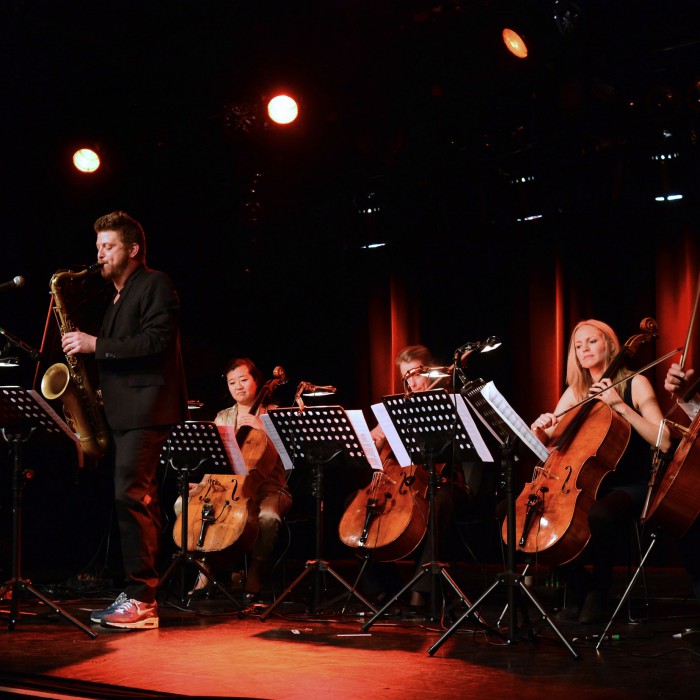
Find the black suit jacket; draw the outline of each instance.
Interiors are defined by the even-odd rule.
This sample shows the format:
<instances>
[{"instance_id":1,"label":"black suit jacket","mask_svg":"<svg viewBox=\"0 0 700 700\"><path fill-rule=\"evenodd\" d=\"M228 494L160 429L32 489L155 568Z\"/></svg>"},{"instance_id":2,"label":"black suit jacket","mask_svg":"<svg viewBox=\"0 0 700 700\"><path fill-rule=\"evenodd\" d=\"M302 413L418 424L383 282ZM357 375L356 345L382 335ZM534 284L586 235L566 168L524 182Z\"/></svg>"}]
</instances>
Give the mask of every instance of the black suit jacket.
<instances>
[{"instance_id":1,"label":"black suit jacket","mask_svg":"<svg viewBox=\"0 0 700 700\"><path fill-rule=\"evenodd\" d=\"M164 273L144 267L137 268L128 279L121 292L119 300L107 309L100 334L97 339L95 356L98 364L104 408L107 421L112 431L175 424L187 418L187 396L184 370L180 350L179 326L180 318L179 296L170 278Z\"/></svg>"}]
</instances>

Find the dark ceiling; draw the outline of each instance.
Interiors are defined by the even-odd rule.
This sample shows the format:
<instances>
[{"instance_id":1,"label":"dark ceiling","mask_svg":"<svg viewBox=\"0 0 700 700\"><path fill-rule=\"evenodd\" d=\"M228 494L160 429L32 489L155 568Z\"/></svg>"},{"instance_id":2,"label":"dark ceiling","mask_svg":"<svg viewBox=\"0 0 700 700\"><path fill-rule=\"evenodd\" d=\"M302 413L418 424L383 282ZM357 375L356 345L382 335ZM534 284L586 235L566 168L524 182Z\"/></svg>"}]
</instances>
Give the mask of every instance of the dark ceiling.
<instances>
[{"instance_id":1,"label":"dark ceiling","mask_svg":"<svg viewBox=\"0 0 700 700\"><path fill-rule=\"evenodd\" d=\"M273 318L270 329L256 328L258 345L237 347L227 339L212 337L212 343L259 357L268 334L283 335L289 355L307 356L309 343L325 339L316 329L335 322L341 344L349 322L365 313L351 298L365 269L339 276L336 265L354 266L354 248L380 235L394 246L384 265L415 272L435 252L472 277L458 283L477 285L476 275L498 270L508 246L514 270L526 236L565 242L575 227L590 224L586 235L607 242L614 228L638 242L639 228L627 225L630 211L643 220L652 153L678 150L697 209L697 133L700 110L700 3L692 1L438 0L128 0L8 0L0 5L3 100L0 129L3 145L5 236L11 242L0 265L5 280L21 272L32 281L21 298L1 299L2 322L35 346L44 320L48 278L57 269L92 260L91 222L106 211L125 209L144 222L150 241L149 262L173 274L187 304L186 327L193 335L214 334L222 300L255 300L256 309L235 317L246 328L258 318ZM264 99L280 88L294 92L301 104L300 122L289 128L272 127L263 114ZM100 147L105 167L91 178L78 177L69 166L72 148L87 141ZM499 34L505 22L522 24L534 42L530 57L523 62L506 53ZM514 219L525 198L547 215L548 228L513 230ZM423 314L426 340L446 327L451 309L441 300L443 314ZM475 328L497 316L486 299L461 322ZM465 292L451 276L447 287L437 277L423 286L459 296ZM324 314L319 297L337 300L337 318ZM535 177L534 185L514 188L515 177ZM381 213L368 218L359 212L371 201ZM417 273L410 281L420 293L423 281ZM430 254L416 240L431 244Z\"/></svg>"},{"instance_id":2,"label":"dark ceiling","mask_svg":"<svg viewBox=\"0 0 700 700\"><path fill-rule=\"evenodd\" d=\"M609 2L605 0L504 2L480 0L446 2L342 0L305 1L231 0L108 2L27 0L2 4L6 104L4 134L36 178L36 160L45 168L59 167L70 146L87 139L100 145L106 160L103 188L126 191L134 199L153 197L157 185L229 215L237 198L243 219L309 206L326 221L357 206L373 191L400 205L456 179L481 188L537 169L554 178L587 168L595 158L611 157L631 160L673 141L694 147L700 96L700 9L695 2ZM265 97L280 88L292 89L302 103L302 118L294 128L273 130L260 111ZM499 31L506 21L524 26L535 42L528 61L518 61L504 50ZM260 206L252 206L248 192L255 182ZM662 129L673 133L663 144Z\"/></svg>"}]
</instances>

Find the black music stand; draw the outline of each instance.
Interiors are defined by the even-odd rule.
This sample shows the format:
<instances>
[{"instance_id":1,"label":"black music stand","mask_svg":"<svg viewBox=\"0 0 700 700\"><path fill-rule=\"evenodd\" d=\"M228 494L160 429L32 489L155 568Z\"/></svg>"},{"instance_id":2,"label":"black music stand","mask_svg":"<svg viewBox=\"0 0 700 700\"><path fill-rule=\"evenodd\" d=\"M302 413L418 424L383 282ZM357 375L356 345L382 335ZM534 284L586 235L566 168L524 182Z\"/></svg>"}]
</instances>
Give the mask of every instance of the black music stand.
<instances>
[{"instance_id":1,"label":"black music stand","mask_svg":"<svg viewBox=\"0 0 700 700\"><path fill-rule=\"evenodd\" d=\"M61 419L36 391L16 387L0 387L0 431L4 440L10 445L13 464L12 495L12 576L0 589L3 594L10 592L11 602L8 630L13 631L20 616L20 600L24 591L29 593L94 639L98 635L90 629L46 597L21 576L21 560L22 498L24 485L31 477L31 471L24 468L22 462L23 446L35 432L45 438L52 438L63 433L74 441L81 457L82 455L78 439Z\"/></svg>"},{"instance_id":2,"label":"black music stand","mask_svg":"<svg viewBox=\"0 0 700 700\"><path fill-rule=\"evenodd\" d=\"M421 570L402 588L372 617L361 627L365 631L406 592L426 575L431 575L430 616L433 621L438 620L437 605L437 587L438 577L444 578L462 602L471 609L470 602L447 571L446 565L438 561L437 515L436 500L438 478L435 467L436 459L450 447L455 463L473 457L474 451L465 427L462 422L449 395L444 388L419 392L383 397L382 401L393 424L412 462L427 469L429 474L428 489L429 516L426 534L428 538L432 560L422 565ZM476 622L482 623L478 615L474 615Z\"/></svg>"},{"instance_id":3,"label":"black music stand","mask_svg":"<svg viewBox=\"0 0 700 700\"><path fill-rule=\"evenodd\" d=\"M513 487L513 480L515 453L518 438L530 445L532 441L532 435L526 427L516 428L522 421L503 398L502 410L510 415L511 423L506 423L503 417L492 408L488 402L483 403L480 389L478 398L476 393L471 396L471 404L484 421L488 420L492 425L494 434L501 437L508 435L501 445L501 461L507 510L506 572L498 575L496 580L427 651L431 656L495 590L504 584L507 588L508 634L504 635L499 629L491 628L492 632L512 645L521 639L522 632L517 619L517 611L521 611L525 630L530 641L536 640L523 595L529 600L576 660L580 657L553 622L543 607L524 583L524 575L515 573L515 493Z\"/></svg>"},{"instance_id":4,"label":"black music stand","mask_svg":"<svg viewBox=\"0 0 700 700\"><path fill-rule=\"evenodd\" d=\"M160 463L170 466L177 474L178 492L182 503L181 520L181 540L179 549L158 584L158 588L162 588L165 582L169 582L176 569L180 568L180 601L189 606L192 596L186 592L185 573L185 564L193 565L227 598L241 611L243 607L201 562L202 554L188 549L189 501L188 497L190 477L206 463L211 464L211 473L234 473L234 467L215 423L207 421L186 421L175 426L161 451ZM170 589L170 584L166 591L166 599Z\"/></svg>"},{"instance_id":5,"label":"black music stand","mask_svg":"<svg viewBox=\"0 0 700 700\"><path fill-rule=\"evenodd\" d=\"M307 562L304 570L269 608L261 614L260 619L265 620L310 573L314 572L313 594L308 609L312 614L320 609L320 574L327 571L351 594L372 611L376 611L372 604L330 566L322 557L323 537L323 490L325 466L341 453L353 460L367 460L360 441L344 409L340 406L321 406L315 407L270 409L263 419L270 418L266 425L282 458L293 466L296 460L305 459L311 465L314 481L313 493L315 497L316 517L315 558Z\"/></svg>"}]
</instances>

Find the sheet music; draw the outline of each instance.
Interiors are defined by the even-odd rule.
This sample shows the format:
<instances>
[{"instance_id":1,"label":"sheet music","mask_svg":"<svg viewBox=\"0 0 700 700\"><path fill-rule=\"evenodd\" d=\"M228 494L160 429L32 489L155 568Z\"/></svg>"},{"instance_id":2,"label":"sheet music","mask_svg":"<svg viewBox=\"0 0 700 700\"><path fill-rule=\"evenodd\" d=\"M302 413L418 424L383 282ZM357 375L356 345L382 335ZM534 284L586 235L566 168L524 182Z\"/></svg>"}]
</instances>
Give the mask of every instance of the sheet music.
<instances>
[{"instance_id":1,"label":"sheet music","mask_svg":"<svg viewBox=\"0 0 700 700\"><path fill-rule=\"evenodd\" d=\"M479 431L464 401L463 397L459 394L448 394L456 406L457 412L470 438L472 445L483 462L493 462L494 460Z\"/></svg>"},{"instance_id":2,"label":"sheet music","mask_svg":"<svg viewBox=\"0 0 700 700\"><path fill-rule=\"evenodd\" d=\"M232 465L234 473L238 475L245 475L249 474L247 466L244 462L240 448L236 439L234 426L226 425L216 425L226 452Z\"/></svg>"},{"instance_id":3,"label":"sheet music","mask_svg":"<svg viewBox=\"0 0 700 700\"><path fill-rule=\"evenodd\" d=\"M481 393L501 418L512 430L533 452L543 462L549 457L549 452L543 443L535 437L529 428L497 389L491 380L481 389Z\"/></svg>"},{"instance_id":4,"label":"sheet music","mask_svg":"<svg viewBox=\"0 0 700 700\"><path fill-rule=\"evenodd\" d=\"M382 470L382 466L381 459L375 445L363 413L361 410L346 410L346 413L355 431L367 459L372 469Z\"/></svg>"},{"instance_id":5,"label":"sheet music","mask_svg":"<svg viewBox=\"0 0 700 700\"><path fill-rule=\"evenodd\" d=\"M279 434L270 416L266 413L259 416L265 428L266 433L271 440L282 460L284 466L286 470L290 470L294 468L293 461L288 453L284 443Z\"/></svg>"},{"instance_id":6,"label":"sheet music","mask_svg":"<svg viewBox=\"0 0 700 700\"><path fill-rule=\"evenodd\" d=\"M390 418L387 410L383 403L379 403L371 406L372 409L392 450L394 455L400 466L404 467L412 465L412 461L401 440L399 435Z\"/></svg>"}]
</instances>

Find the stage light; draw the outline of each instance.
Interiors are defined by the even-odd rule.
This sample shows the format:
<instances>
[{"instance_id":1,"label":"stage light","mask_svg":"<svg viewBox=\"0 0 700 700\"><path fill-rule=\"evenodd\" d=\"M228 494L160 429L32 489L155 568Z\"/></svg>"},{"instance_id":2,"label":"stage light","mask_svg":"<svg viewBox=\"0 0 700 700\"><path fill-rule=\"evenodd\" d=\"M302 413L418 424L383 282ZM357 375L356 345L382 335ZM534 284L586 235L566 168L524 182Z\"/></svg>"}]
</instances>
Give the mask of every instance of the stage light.
<instances>
[{"instance_id":1,"label":"stage light","mask_svg":"<svg viewBox=\"0 0 700 700\"><path fill-rule=\"evenodd\" d=\"M508 51L520 59L548 55L551 60L564 48L574 41L581 33L584 22L583 12L577 3L570 0L547 0L524 9L522 2L511 2L500 12L503 19L502 39Z\"/></svg>"},{"instance_id":2,"label":"stage light","mask_svg":"<svg viewBox=\"0 0 700 700\"><path fill-rule=\"evenodd\" d=\"M521 59L527 58L528 54L528 49L526 41L519 33L512 29L508 28L504 28L502 32L502 38L506 47L512 54Z\"/></svg>"},{"instance_id":3,"label":"stage light","mask_svg":"<svg viewBox=\"0 0 700 700\"><path fill-rule=\"evenodd\" d=\"M73 155L73 163L77 170L86 173L92 173L98 170L101 164L100 158L97 152L90 148L80 148Z\"/></svg>"},{"instance_id":4,"label":"stage light","mask_svg":"<svg viewBox=\"0 0 700 700\"><path fill-rule=\"evenodd\" d=\"M291 97L287 95L279 95L268 101L267 111L270 118L276 123L285 125L295 121L298 116L299 110L297 102Z\"/></svg>"}]
</instances>

